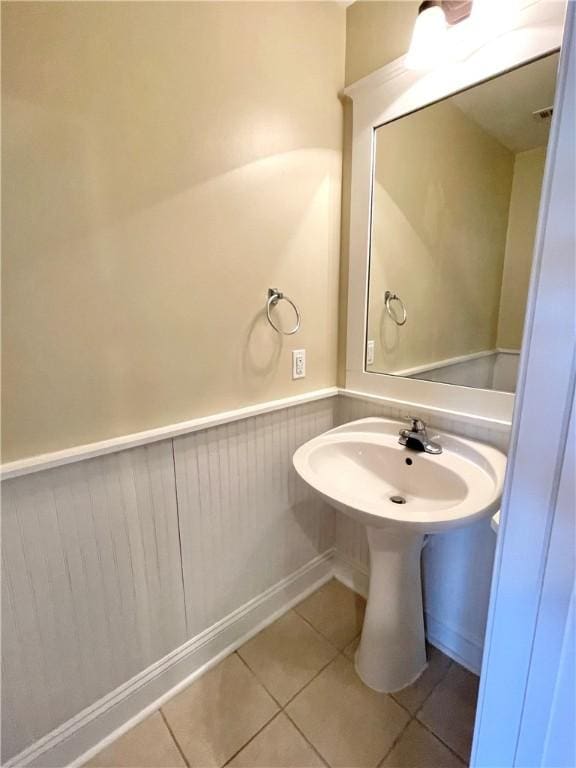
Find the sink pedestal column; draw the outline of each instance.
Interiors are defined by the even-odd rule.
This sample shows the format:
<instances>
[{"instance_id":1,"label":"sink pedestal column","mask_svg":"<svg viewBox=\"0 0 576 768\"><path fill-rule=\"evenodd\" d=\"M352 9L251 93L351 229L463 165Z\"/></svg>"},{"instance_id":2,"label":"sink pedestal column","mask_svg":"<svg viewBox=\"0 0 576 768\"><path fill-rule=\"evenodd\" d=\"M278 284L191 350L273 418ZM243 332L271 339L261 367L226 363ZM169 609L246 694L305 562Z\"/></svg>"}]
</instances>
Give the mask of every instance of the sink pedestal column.
<instances>
[{"instance_id":1,"label":"sink pedestal column","mask_svg":"<svg viewBox=\"0 0 576 768\"><path fill-rule=\"evenodd\" d=\"M423 613L420 561L424 535L391 527L384 528L367 527L370 556L370 575L369 594L361 639L356 658L356 670L363 682L371 688L381 692L396 691L408 685L418 678L427 666Z\"/></svg>"}]
</instances>

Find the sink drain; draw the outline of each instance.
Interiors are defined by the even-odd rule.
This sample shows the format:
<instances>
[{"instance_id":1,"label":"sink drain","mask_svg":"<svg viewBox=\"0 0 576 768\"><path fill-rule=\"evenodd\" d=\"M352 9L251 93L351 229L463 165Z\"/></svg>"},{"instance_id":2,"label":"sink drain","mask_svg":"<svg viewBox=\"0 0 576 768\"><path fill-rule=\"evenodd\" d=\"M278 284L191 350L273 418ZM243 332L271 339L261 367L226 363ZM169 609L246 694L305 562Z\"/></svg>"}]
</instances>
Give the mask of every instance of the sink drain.
<instances>
[{"instance_id":1,"label":"sink drain","mask_svg":"<svg viewBox=\"0 0 576 768\"><path fill-rule=\"evenodd\" d=\"M396 504L406 504L406 498L400 495L394 495L390 497L390 501Z\"/></svg>"}]
</instances>

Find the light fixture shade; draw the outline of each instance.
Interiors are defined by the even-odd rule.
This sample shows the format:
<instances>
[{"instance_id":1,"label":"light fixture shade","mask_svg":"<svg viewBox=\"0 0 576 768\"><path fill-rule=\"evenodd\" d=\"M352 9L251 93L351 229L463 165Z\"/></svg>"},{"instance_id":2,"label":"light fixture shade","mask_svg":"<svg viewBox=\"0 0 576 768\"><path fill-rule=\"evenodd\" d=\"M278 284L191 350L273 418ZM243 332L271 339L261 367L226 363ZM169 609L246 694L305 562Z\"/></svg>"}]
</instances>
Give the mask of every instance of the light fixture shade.
<instances>
[{"instance_id":1,"label":"light fixture shade","mask_svg":"<svg viewBox=\"0 0 576 768\"><path fill-rule=\"evenodd\" d=\"M410 48L405 60L406 67L410 69L429 69L441 62L446 56L446 42L447 22L444 12L438 3L430 2L424 2L420 7L414 28Z\"/></svg>"}]
</instances>

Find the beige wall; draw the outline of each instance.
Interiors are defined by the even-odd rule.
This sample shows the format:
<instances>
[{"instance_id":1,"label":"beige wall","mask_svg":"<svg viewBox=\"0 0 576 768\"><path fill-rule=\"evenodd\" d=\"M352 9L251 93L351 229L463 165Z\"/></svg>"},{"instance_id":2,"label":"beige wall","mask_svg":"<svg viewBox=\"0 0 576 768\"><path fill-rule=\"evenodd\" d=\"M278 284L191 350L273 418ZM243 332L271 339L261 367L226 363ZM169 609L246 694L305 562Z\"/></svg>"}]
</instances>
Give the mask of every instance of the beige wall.
<instances>
[{"instance_id":1,"label":"beige wall","mask_svg":"<svg viewBox=\"0 0 576 768\"><path fill-rule=\"evenodd\" d=\"M524 323L539 205L546 153L546 147L539 147L516 155L515 160L509 214L508 229L502 287L497 342L499 348L520 349Z\"/></svg>"},{"instance_id":2,"label":"beige wall","mask_svg":"<svg viewBox=\"0 0 576 768\"><path fill-rule=\"evenodd\" d=\"M342 112L337 96L344 79L345 10L335 3L75 3L3 3L3 461L54 450L335 384L336 375ZM303 327L298 336L279 338L263 319L267 287L276 286L290 294L302 309ZM307 378L291 381L291 348L307 348Z\"/></svg>"},{"instance_id":3,"label":"beige wall","mask_svg":"<svg viewBox=\"0 0 576 768\"><path fill-rule=\"evenodd\" d=\"M347 8L346 53L346 84L352 83L403 55L408 49L419 5L419 0L386 0L382 2L375 0L362 1L358 0Z\"/></svg>"},{"instance_id":4,"label":"beige wall","mask_svg":"<svg viewBox=\"0 0 576 768\"><path fill-rule=\"evenodd\" d=\"M370 283L368 338L375 340L375 370L394 372L495 347L514 155L450 102L442 102L378 129L377 140ZM383 296L386 289L402 296L408 312L408 323L399 329L385 312Z\"/></svg>"}]
</instances>

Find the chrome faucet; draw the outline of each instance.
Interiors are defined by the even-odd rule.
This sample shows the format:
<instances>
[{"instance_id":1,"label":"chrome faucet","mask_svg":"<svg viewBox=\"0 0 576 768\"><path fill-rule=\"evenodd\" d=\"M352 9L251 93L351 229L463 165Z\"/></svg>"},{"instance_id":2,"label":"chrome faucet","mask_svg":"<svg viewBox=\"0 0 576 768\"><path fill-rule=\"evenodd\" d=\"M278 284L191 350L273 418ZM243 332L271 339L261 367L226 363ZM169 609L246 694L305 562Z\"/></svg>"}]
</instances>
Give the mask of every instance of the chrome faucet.
<instances>
[{"instance_id":1,"label":"chrome faucet","mask_svg":"<svg viewBox=\"0 0 576 768\"><path fill-rule=\"evenodd\" d=\"M401 429L399 433L399 443L406 447L436 455L442 453L442 446L436 442L429 439L425 423L420 419L416 417L408 417L411 424L409 429Z\"/></svg>"}]
</instances>

